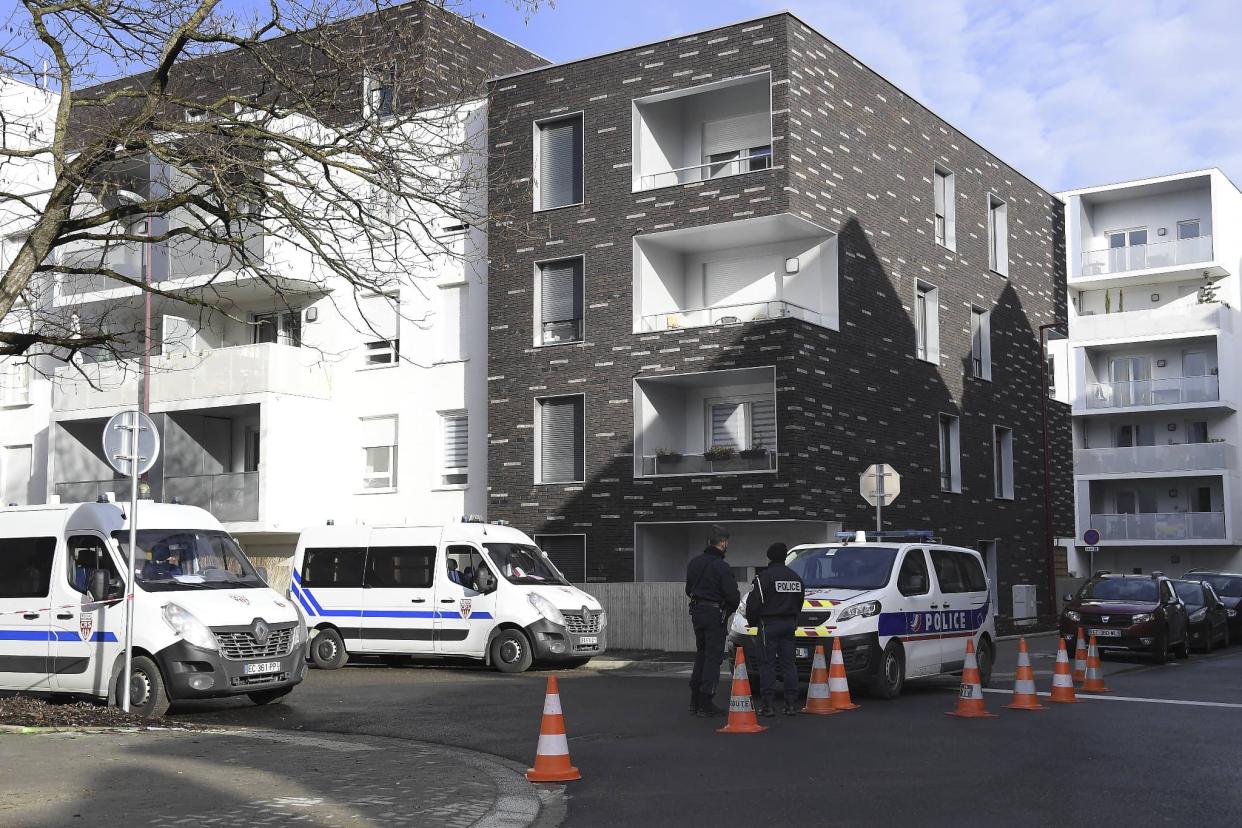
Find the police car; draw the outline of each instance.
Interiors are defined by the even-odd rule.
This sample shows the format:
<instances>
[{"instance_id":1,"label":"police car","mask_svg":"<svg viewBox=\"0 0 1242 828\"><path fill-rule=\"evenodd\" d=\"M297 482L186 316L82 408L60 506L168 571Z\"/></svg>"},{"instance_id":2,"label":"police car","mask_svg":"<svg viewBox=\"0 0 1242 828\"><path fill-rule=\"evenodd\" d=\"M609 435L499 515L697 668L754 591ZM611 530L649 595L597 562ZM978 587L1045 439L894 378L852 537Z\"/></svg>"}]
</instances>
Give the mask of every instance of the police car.
<instances>
[{"instance_id":1,"label":"police car","mask_svg":"<svg viewBox=\"0 0 1242 828\"><path fill-rule=\"evenodd\" d=\"M928 531L904 531L879 533L838 533L839 543L804 544L791 549L785 563L802 577L807 590L796 633L796 656L800 673L808 675L816 644L822 643L830 655L834 638L840 640L847 676L867 683L874 695L888 700L899 696L906 680L950 674L963 670L967 639L974 640L983 687L989 684L995 652L995 608L991 605L989 584L981 557L975 550L939 544ZM740 609L730 623L730 643L745 646L749 662L758 654L758 629L748 626Z\"/></svg>"}]
</instances>

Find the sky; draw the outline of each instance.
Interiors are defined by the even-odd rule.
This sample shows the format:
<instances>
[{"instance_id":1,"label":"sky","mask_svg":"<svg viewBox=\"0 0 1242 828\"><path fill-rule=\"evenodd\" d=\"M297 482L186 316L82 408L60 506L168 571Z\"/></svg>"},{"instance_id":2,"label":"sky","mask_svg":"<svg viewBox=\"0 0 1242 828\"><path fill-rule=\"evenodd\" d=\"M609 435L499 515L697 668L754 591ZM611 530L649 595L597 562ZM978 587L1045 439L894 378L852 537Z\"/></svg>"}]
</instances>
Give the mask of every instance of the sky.
<instances>
[{"instance_id":1,"label":"sky","mask_svg":"<svg viewBox=\"0 0 1242 828\"><path fill-rule=\"evenodd\" d=\"M458 0L482 25L554 61L568 60L722 25L776 11L789 10L1046 189L1053 191L1216 166L1242 186L1242 89L1239 52L1242 47L1242 4L1234 0L1051 0L1047 2L987 0L559 0L524 19L511 0Z\"/></svg>"}]
</instances>

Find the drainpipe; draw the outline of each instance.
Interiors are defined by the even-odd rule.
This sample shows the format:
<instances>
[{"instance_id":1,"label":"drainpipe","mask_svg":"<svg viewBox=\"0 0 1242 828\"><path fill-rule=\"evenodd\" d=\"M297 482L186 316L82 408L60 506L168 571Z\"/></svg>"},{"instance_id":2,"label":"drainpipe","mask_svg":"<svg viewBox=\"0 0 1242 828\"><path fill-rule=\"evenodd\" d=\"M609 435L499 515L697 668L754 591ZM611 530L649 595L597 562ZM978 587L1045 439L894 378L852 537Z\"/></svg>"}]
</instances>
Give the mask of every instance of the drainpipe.
<instances>
[{"instance_id":1,"label":"drainpipe","mask_svg":"<svg viewBox=\"0 0 1242 828\"><path fill-rule=\"evenodd\" d=\"M1066 323L1055 322L1039 325L1039 331L1041 354L1041 384L1040 388L1043 453L1044 524L1046 545L1046 564L1048 571L1048 581L1050 608L1054 617L1057 613L1057 594L1055 564L1055 540L1053 526L1053 513L1051 487L1048 408L1047 345L1046 332L1050 329L1064 330Z\"/></svg>"}]
</instances>

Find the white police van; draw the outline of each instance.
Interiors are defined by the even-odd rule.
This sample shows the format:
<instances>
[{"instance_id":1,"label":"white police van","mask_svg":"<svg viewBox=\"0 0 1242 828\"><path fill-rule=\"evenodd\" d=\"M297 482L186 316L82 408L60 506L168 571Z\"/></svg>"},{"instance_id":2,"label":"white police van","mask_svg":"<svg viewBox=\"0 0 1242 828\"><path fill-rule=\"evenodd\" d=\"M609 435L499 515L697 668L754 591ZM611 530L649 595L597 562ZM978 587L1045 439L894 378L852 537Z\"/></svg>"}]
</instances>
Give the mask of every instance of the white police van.
<instances>
[{"instance_id":1,"label":"white police van","mask_svg":"<svg viewBox=\"0 0 1242 828\"><path fill-rule=\"evenodd\" d=\"M331 670L345 665L350 654L396 657L465 657L479 659L503 672L525 672L536 660L576 666L605 651L606 615L597 599L572 585L529 537L512 527L466 518L446 526L324 526L304 530L296 548L291 594L306 613L311 631L310 655L314 665Z\"/></svg>"},{"instance_id":2,"label":"white police van","mask_svg":"<svg viewBox=\"0 0 1242 828\"><path fill-rule=\"evenodd\" d=\"M816 644L821 642L830 656L834 637L840 641L848 677L865 681L875 696L888 699L898 697L906 680L949 674L963 670L966 640L974 640L983 686L989 684L995 652L995 614L983 561L977 551L937 543L929 532L905 531L881 533L839 533L840 543L798 545L791 550L785 562L802 577L807 590L796 633L796 656L801 673L809 672ZM730 641L745 646L749 662L758 651L758 630L747 625L741 608L731 621Z\"/></svg>"},{"instance_id":3,"label":"white police van","mask_svg":"<svg viewBox=\"0 0 1242 828\"><path fill-rule=\"evenodd\" d=\"M131 708L147 716L161 715L174 700L247 694L257 704L267 704L289 693L305 674L307 630L294 604L273 590L215 518L199 507L145 502L140 503L135 574ZM0 508L0 689L90 696L116 703L120 699L124 653L124 573L128 562L129 525L122 505L109 502Z\"/></svg>"}]
</instances>

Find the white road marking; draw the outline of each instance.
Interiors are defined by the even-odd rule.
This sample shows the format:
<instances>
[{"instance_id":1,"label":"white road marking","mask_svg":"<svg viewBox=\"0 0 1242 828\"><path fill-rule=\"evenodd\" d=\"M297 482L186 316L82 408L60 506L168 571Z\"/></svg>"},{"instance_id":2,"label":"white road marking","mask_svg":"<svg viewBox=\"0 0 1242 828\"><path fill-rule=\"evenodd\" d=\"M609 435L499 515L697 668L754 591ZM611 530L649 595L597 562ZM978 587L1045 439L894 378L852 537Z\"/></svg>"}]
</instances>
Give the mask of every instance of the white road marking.
<instances>
[{"instance_id":1,"label":"white road marking","mask_svg":"<svg viewBox=\"0 0 1242 828\"><path fill-rule=\"evenodd\" d=\"M1172 699L1162 699L1108 695L1098 695L1087 693L1078 693L1077 699L1124 701L1189 706L1242 709L1242 703L1232 703ZM999 689L985 688L984 692L1006 695L1012 695L1012 691ZM1050 697L1050 692L1037 692L1037 696Z\"/></svg>"}]
</instances>

